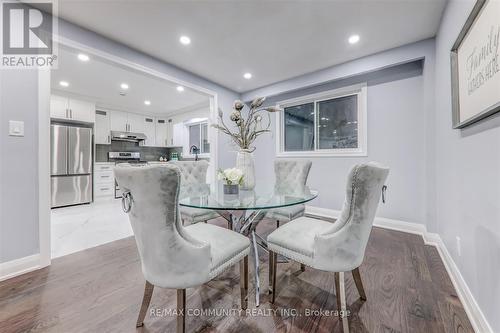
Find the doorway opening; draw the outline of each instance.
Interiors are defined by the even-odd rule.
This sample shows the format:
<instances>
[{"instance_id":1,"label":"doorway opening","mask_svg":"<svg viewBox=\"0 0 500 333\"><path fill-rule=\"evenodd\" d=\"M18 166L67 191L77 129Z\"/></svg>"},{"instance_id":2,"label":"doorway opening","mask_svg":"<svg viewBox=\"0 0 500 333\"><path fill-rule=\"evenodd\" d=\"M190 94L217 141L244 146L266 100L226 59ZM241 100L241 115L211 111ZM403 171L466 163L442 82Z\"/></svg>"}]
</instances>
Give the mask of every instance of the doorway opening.
<instances>
[{"instance_id":1,"label":"doorway opening","mask_svg":"<svg viewBox=\"0 0 500 333\"><path fill-rule=\"evenodd\" d=\"M48 112L50 116L49 128L41 130L40 153L46 152L49 173L43 175L50 185L44 190L50 198L50 204L40 202L41 220L46 215L49 223L40 223L41 257L46 259L47 265L52 259L130 236L132 232L127 215L122 212L120 202L121 192L113 177L113 167L119 163L137 163L160 164L173 160L185 160L206 159L211 162L206 181L212 184L217 168L217 135L210 125L216 120L217 96L214 92L183 82L116 57L69 42L59 44L59 67L51 71L46 81L50 81L50 106ZM44 132L50 139L42 138Z\"/></svg>"}]
</instances>

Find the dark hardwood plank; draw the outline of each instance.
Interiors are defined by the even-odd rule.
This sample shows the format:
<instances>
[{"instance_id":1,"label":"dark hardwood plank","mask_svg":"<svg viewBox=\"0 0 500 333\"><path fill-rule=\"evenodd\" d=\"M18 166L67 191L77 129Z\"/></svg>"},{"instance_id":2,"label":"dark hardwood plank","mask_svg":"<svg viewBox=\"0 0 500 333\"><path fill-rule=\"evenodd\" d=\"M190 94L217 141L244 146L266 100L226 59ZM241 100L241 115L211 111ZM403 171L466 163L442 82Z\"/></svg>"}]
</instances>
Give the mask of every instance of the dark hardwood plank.
<instances>
[{"instance_id":1,"label":"dark hardwood plank","mask_svg":"<svg viewBox=\"0 0 500 333\"><path fill-rule=\"evenodd\" d=\"M171 315L151 316L151 310L176 309L176 291L155 288L143 327L136 329L135 325L143 294L144 283L134 238L128 238L53 260L50 267L23 275L0 283L0 332L175 332L176 318ZM348 319L350 332L473 332L470 324L436 249L425 245L420 237L399 232L373 228L360 271L367 297L367 302L361 301L350 271L345 273L346 299L351 315ZM208 314L186 317L187 332L276 332L291 333L314 332L318 333L343 332L338 317L321 315L320 310L336 310L335 291L333 274L308 268L303 273L298 262L278 263L276 301L274 305L268 304L268 256L261 253L262 264L259 272L262 286L261 306L256 310L253 297L254 285L249 283L249 311L258 311L257 316L249 315L216 316ZM214 280L200 287L187 290L187 309L240 309L239 268L235 266ZM264 236L276 228L274 221L267 220L260 224L258 232ZM225 220L219 219L209 222L225 227ZM250 277L254 274L253 265L249 265ZM306 311L312 312L310 316L305 315Z\"/></svg>"}]
</instances>

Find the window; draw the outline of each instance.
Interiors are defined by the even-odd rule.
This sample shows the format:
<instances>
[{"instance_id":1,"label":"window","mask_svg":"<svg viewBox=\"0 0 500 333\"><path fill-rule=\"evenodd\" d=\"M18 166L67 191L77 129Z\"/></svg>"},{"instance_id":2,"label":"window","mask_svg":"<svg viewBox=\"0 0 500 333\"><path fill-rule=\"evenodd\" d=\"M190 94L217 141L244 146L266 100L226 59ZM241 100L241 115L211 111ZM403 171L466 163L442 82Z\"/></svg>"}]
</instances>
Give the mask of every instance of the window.
<instances>
[{"instance_id":1,"label":"window","mask_svg":"<svg viewBox=\"0 0 500 333\"><path fill-rule=\"evenodd\" d=\"M299 98L278 103L283 110L278 116L277 127L277 146L278 156L366 156L367 137L366 132L366 85L363 84Z\"/></svg>"},{"instance_id":2,"label":"window","mask_svg":"<svg viewBox=\"0 0 500 333\"><path fill-rule=\"evenodd\" d=\"M202 123L193 124L188 126L189 142L189 147L195 146L200 149L199 154L210 154L210 145L208 141L208 125L206 121Z\"/></svg>"}]
</instances>

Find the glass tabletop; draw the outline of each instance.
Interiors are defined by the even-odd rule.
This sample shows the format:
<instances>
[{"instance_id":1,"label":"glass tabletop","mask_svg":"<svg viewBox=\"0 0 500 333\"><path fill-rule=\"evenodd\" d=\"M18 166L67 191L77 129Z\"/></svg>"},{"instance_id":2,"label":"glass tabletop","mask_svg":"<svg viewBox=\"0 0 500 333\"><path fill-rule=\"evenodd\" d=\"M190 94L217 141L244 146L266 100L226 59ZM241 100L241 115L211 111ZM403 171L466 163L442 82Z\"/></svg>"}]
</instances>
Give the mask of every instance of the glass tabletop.
<instances>
[{"instance_id":1,"label":"glass tabletop","mask_svg":"<svg viewBox=\"0 0 500 333\"><path fill-rule=\"evenodd\" d=\"M222 185L218 186L211 190L208 184L199 185L192 185L181 187L179 206L216 210L257 210L270 209L291 206L308 202L316 198L319 192L307 188L301 191L294 190L278 192L271 190L255 190L249 191L240 189L238 194L224 194Z\"/></svg>"}]
</instances>

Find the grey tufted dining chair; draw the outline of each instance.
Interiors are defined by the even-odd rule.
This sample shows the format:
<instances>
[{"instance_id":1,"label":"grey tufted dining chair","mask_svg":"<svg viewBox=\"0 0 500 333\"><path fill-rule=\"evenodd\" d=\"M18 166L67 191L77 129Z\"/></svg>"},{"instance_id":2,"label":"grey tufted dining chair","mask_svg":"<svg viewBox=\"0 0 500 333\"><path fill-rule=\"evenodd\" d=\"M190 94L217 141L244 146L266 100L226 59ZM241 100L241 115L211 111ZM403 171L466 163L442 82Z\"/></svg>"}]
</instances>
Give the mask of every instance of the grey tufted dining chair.
<instances>
[{"instance_id":1,"label":"grey tufted dining chair","mask_svg":"<svg viewBox=\"0 0 500 333\"><path fill-rule=\"evenodd\" d=\"M177 307L179 311L177 318L177 332L185 332L185 316L186 288L199 286L211 280L234 265L240 263L241 308L246 310L247 304L248 276L248 257L250 246L248 238L230 230L209 224L201 223L185 226L181 224L178 204L181 175L179 168L173 165L141 166L118 165L114 170L116 181L124 191L122 204L127 211L134 234L140 258L143 274L146 280L143 300L137 322L137 327L142 326L152 295L154 287L177 289Z\"/></svg>"},{"instance_id":2,"label":"grey tufted dining chair","mask_svg":"<svg viewBox=\"0 0 500 333\"><path fill-rule=\"evenodd\" d=\"M277 193L281 193L293 195L293 193L303 193L305 189L307 180L312 163L311 161L305 160L279 159L274 162L275 180L274 191ZM267 217L276 220L276 226L279 227L281 222L287 222L304 215L305 207L304 205L295 205L288 207L284 207L272 210L268 212Z\"/></svg>"},{"instance_id":3,"label":"grey tufted dining chair","mask_svg":"<svg viewBox=\"0 0 500 333\"><path fill-rule=\"evenodd\" d=\"M201 160L199 161L171 161L170 163L177 165L180 169L182 178L181 183L181 198L188 196L193 192L197 192L197 195L204 192L209 192L209 186L206 181L207 170L210 164L205 160ZM206 222L211 219L217 218L219 215L215 212L211 210L202 209L187 207L181 207L180 211L183 224L191 224L201 222Z\"/></svg>"},{"instance_id":4,"label":"grey tufted dining chair","mask_svg":"<svg viewBox=\"0 0 500 333\"><path fill-rule=\"evenodd\" d=\"M307 217L302 217L292 221L275 230L267 237L269 252L269 262L271 303L275 302L276 293L277 253L315 269L331 272L334 272L338 311L340 312L345 301L345 291L340 287L344 285L343 272L352 271L355 283L362 300L366 300L366 296L359 271L359 267L362 262L383 187L390 169L373 162L355 165L350 171L347 182L346 195L340 218L334 223Z\"/></svg>"}]
</instances>

